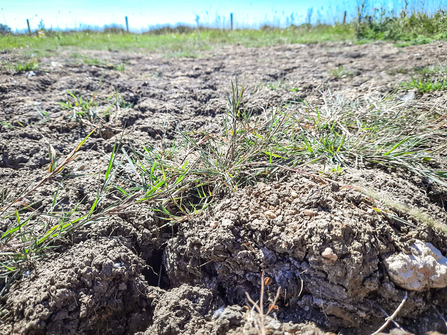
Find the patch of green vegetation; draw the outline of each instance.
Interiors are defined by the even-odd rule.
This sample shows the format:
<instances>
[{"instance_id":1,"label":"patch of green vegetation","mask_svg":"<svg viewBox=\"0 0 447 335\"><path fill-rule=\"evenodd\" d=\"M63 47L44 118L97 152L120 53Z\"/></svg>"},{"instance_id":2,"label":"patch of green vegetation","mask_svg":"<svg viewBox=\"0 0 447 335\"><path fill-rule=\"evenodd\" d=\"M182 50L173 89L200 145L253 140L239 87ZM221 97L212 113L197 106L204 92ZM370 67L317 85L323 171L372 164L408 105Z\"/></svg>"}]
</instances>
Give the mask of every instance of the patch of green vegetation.
<instances>
[{"instance_id":1,"label":"patch of green vegetation","mask_svg":"<svg viewBox=\"0 0 447 335\"><path fill-rule=\"evenodd\" d=\"M118 106L120 108L124 109L133 108L133 103L129 103L125 101L118 91L115 92L115 93L110 96L106 99L107 102L114 106Z\"/></svg>"},{"instance_id":2,"label":"patch of green vegetation","mask_svg":"<svg viewBox=\"0 0 447 335\"><path fill-rule=\"evenodd\" d=\"M31 61L18 62L14 67L14 69L18 72L23 72L30 71L38 68L38 64L37 60L29 60Z\"/></svg>"},{"instance_id":3,"label":"patch of green vegetation","mask_svg":"<svg viewBox=\"0 0 447 335\"><path fill-rule=\"evenodd\" d=\"M124 109L133 108L133 104L125 101L117 91L101 101L98 100L96 91L90 99L85 99L80 95L78 96L69 91L67 92L71 98L65 102L60 102L61 107L72 112L69 116L69 119L76 121L81 121L86 120L92 123L95 123L111 115L112 113L112 108L119 109L119 108ZM47 121L50 116L47 112L39 111L39 115L41 116L43 122ZM99 108L101 104L102 108Z\"/></svg>"},{"instance_id":4,"label":"patch of green vegetation","mask_svg":"<svg viewBox=\"0 0 447 335\"><path fill-rule=\"evenodd\" d=\"M412 69L405 68L401 68L401 67L388 70L387 72L389 75L404 74L408 74L412 72L423 76L440 75L442 75L447 74L447 66L435 65L437 66L417 66Z\"/></svg>"},{"instance_id":5,"label":"patch of green vegetation","mask_svg":"<svg viewBox=\"0 0 447 335\"><path fill-rule=\"evenodd\" d=\"M100 59L94 58L85 57L83 60L84 64L89 65L99 65L104 63L105 62L98 60Z\"/></svg>"},{"instance_id":6,"label":"patch of green vegetation","mask_svg":"<svg viewBox=\"0 0 447 335\"><path fill-rule=\"evenodd\" d=\"M125 65L124 63L121 63L117 64L114 66L115 70L123 72L125 71Z\"/></svg>"},{"instance_id":7,"label":"patch of green vegetation","mask_svg":"<svg viewBox=\"0 0 447 335\"><path fill-rule=\"evenodd\" d=\"M447 38L447 16L445 12L440 10L433 15L427 13L430 11L424 9L423 4L420 11L409 10L410 1L405 1L405 7L397 16L395 11L390 11L384 8L378 9L376 8L368 14L362 10L368 6L359 9L357 21L357 38L367 40L381 40L400 41L394 45L400 47L405 47L411 45L418 45L430 43L435 40L442 40Z\"/></svg>"},{"instance_id":8,"label":"patch of green vegetation","mask_svg":"<svg viewBox=\"0 0 447 335\"><path fill-rule=\"evenodd\" d=\"M282 88L286 88L287 85L285 81L281 80L276 80L278 81L268 82L262 82L261 85L270 89L271 90L277 90Z\"/></svg>"},{"instance_id":9,"label":"patch of green vegetation","mask_svg":"<svg viewBox=\"0 0 447 335\"><path fill-rule=\"evenodd\" d=\"M73 53L70 57L78 60L84 64L89 65L105 65L106 63L106 62L97 58L92 58L86 55L81 54L77 53Z\"/></svg>"},{"instance_id":10,"label":"patch of green vegetation","mask_svg":"<svg viewBox=\"0 0 447 335\"><path fill-rule=\"evenodd\" d=\"M428 44L434 41L433 40L433 39L425 37L426 36L418 36L415 38L411 39L411 37L409 41L407 41L393 44L397 47L401 47L401 48L413 45L419 45Z\"/></svg>"},{"instance_id":11,"label":"patch of green vegetation","mask_svg":"<svg viewBox=\"0 0 447 335\"><path fill-rule=\"evenodd\" d=\"M86 111L96 106L96 102L95 101L96 95L94 94L92 98L90 100L86 100L81 96L78 97L69 91L66 92L72 97L74 101L72 102L68 100L68 101L64 103L62 102L60 103L63 108L71 110L75 109L77 107L84 111Z\"/></svg>"},{"instance_id":12,"label":"patch of green vegetation","mask_svg":"<svg viewBox=\"0 0 447 335\"><path fill-rule=\"evenodd\" d=\"M378 166L400 168L447 186L446 173L433 168L429 162L445 144L446 130L433 127L439 115L434 112L408 110L405 104L391 97L379 98L367 98L353 101L329 94L325 94L326 105L320 109L302 103L292 104L273 112L267 118L254 115L245 109L243 101L244 90L235 86L230 94L228 112L223 118L223 131L219 134L210 134L202 132L179 132L173 148L146 146L131 149L120 163L119 173L126 182L117 185L124 197L138 191L137 202L153 202L159 198L153 209L165 215L170 224L179 223L205 208L213 201L215 194L236 190L247 185L252 185L267 178L282 170L300 172L299 165L319 163L328 166L331 174L341 174L344 167L354 167L359 161Z\"/></svg>"},{"instance_id":13,"label":"patch of green vegetation","mask_svg":"<svg viewBox=\"0 0 447 335\"><path fill-rule=\"evenodd\" d=\"M389 75L404 74L408 74L409 72L409 70L408 69L399 67L400 68L396 68L388 70L387 72Z\"/></svg>"},{"instance_id":14,"label":"patch of green vegetation","mask_svg":"<svg viewBox=\"0 0 447 335\"><path fill-rule=\"evenodd\" d=\"M337 165L331 169L331 172L336 174L338 175L342 175L343 173L343 168Z\"/></svg>"},{"instance_id":15,"label":"patch of green vegetation","mask_svg":"<svg viewBox=\"0 0 447 335\"><path fill-rule=\"evenodd\" d=\"M40 56L49 51L64 48L102 50L128 50L132 51L145 50L157 52L170 57L197 57L201 51L224 45L241 45L247 47L255 47L297 43L311 43L346 41L361 44L379 40L396 42L396 46L404 46L430 43L434 41L447 39L447 14L441 10L432 15L423 9L419 12L408 10L408 6L397 15L395 11L368 8L366 1L361 1L362 5L358 7L358 15L352 22L345 24L337 23L333 25L319 24L314 25L304 24L298 26L292 25L284 29L275 28L266 26L258 30L246 29L233 31L217 29L183 27L171 28L167 27L141 34L130 34L118 29L110 29L103 32L88 31L74 32L57 32L45 29L44 34L32 36L7 33L0 36L0 50L23 48L25 54L33 54Z\"/></svg>"},{"instance_id":16,"label":"patch of green vegetation","mask_svg":"<svg viewBox=\"0 0 447 335\"><path fill-rule=\"evenodd\" d=\"M5 128L7 129L11 129L16 128L13 125L6 121L0 121L0 125Z\"/></svg>"},{"instance_id":17,"label":"patch of green vegetation","mask_svg":"<svg viewBox=\"0 0 447 335\"><path fill-rule=\"evenodd\" d=\"M47 175L41 180L28 188L16 197L10 196L6 189L2 189L1 200L0 216L4 225L0 237L0 279L4 284L0 296L4 295L14 280L22 277L33 262L43 256L74 230L106 218L114 212L120 206L125 206L125 201L116 201L113 205L108 204L106 208L101 208L101 204L105 198L105 195L110 193L111 181L116 173L111 168L111 162L105 173L103 181L98 190L93 202L88 205L84 203L85 198L68 210L63 199L58 198L60 187L51 198L48 206L43 206L39 201L27 204L25 198L32 195L35 191L45 184L56 181L60 185L68 178L74 178L79 176L64 175L68 165L79 155L79 150L96 129L93 129L75 148L65 159L58 158L55 150L50 143L49 148L50 163ZM116 147L115 145L111 160L112 163Z\"/></svg>"},{"instance_id":18,"label":"patch of green vegetation","mask_svg":"<svg viewBox=\"0 0 447 335\"><path fill-rule=\"evenodd\" d=\"M42 122L46 122L47 121L51 118L51 113L48 112L39 108L38 107L37 112L38 114L42 120Z\"/></svg>"},{"instance_id":19,"label":"patch of green vegetation","mask_svg":"<svg viewBox=\"0 0 447 335\"><path fill-rule=\"evenodd\" d=\"M417 67L414 68L414 72L415 72L421 75L432 75L447 74L447 66L445 66L437 65L437 66Z\"/></svg>"},{"instance_id":20,"label":"patch of green vegetation","mask_svg":"<svg viewBox=\"0 0 447 335\"><path fill-rule=\"evenodd\" d=\"M96 100L96 92L91 99L84 99L81 95L77 96L69 91L66 92L73 98L72 101L68 100L65 102L60 102L61 108L72 111L72 114L70 115L70 119L78 121L87 120L91 122L99 121L100 117L96 110L97 103Z\"/></svg>"},{"instance_id":21,"label":"patch of green vegetation","mask_svg":"<svg viewBox=\"0 0 447 335\"><path fill-rule=\"evenodd\" d=\"M411 82L402 83L401 86L403 89L408 90L415 88L421 93L434 91L445 90L447 89L447 83L445 78L441 79L435 79L431 78L425 79L418 78L416 79L412 77L412 78Z\"/></svg>"},{"instance_id":22,"label":"patch of green vegetation","mask_svg":"<svg viewBox=\"0 0 447 335\"><path fill-rule=\"evenodd\" d=\"M165 57L170 58L197 58L200 56L196 53L195 53L187 51L183 51L179 50L180 51L177 51L165 53ZM204 50L208 48L206 48L201 49Z\"/></svg>"},{"instance_id":23,"label":"patch of green vegetation","mask_svg":"<svg viewBox=\"0 0 447 335\"><path fill-rule=\"evenodd\" d=\"M331 75L335 78L339 78L352 77L355 75L354 72L349 69L342 67L344 66L339 66L339 67L330 71Z\"/></svg>"}]
</instances>

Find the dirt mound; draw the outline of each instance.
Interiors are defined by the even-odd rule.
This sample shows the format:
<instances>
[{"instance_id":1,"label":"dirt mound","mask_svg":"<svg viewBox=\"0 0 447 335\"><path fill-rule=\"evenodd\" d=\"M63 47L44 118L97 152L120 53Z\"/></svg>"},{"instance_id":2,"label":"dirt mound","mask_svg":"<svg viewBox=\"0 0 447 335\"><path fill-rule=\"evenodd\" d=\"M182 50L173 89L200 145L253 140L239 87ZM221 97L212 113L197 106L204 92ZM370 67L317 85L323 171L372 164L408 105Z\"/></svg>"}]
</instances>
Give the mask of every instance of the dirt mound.
<instances>
[{"instance_id":1,"label":"dirt mound","mask_svg":"<svg viewBox=\"0 0 447 335\"><path fill-rule=\"evenodd\" d=\"M141 274L145 266L143 261L137 257L118 238L91 240L77 244L63 254L36 264L34 270L26 273L23 280L14 284L11 289L12 294L6 296L6 322L0 329L2 334L81 334L96 333L100 328L102 334L117 334L134 333L139 330L144 330L152 320L152 310L151 305L161 296L162 290L148 286Z\"/></svg>"},{"instance_id":2,"label":"dirt mound","mask_svg":"<svg viewBox=\"0 0 447 335\"><path fill-rule=\"evenodd\" d=\"M322 173L324 166L317 166L301 174L293 173L278 174L275 180L242 189L226 197L200 214L172 229L168 227L148 209L123 214L110 220L100 221L73 235L74 246L60 250L50 258L37 262L21 281L15 282L3 300L5 311L1 332L16 334L88 334L92 333L123 334L257 334L254 321L257 313L247 308L246 292L256 301L260 298L262 271L266 277L265 299L272 301L279 286L281 291L274 310L266 320L266 334L324 334L326 330L348 334L373 332L383 324L386 312L392 314L407 293L407 300L395 320L414 333L445 330L445 325L436 310L442 313L447 307L446 275L442 272L446 268L447 240L445 234L423 221L428 217L441 225L447 223L447 214L443 208L444 187L437 187L436 196L421 187L424 182L419 176L401 178L392 173L373 169L344 169L335 173ZM414 208L420 215L416 217L408 212L407 208ZM407 281L401 269L412 271ZM416 281L421 289L411 289Z\"/></svg>"},{"instance_id":3,"label":"dirt mound","mask_svg":"<svg viewBox=\"0 0 447 335\"><path fill-rule=\"evenodd\" d=\"M154 311L154 324L143 333L145 335L155 334L164 335L187 334L196 334L199 328L202 334L212 333L213 326L210 322L214 311L225 304L219 297L215 297L210 290L203 288L186 285L182 285L167 292L162 296Z\"/></svg>"},{"instance_id":4,"label":"dirt mound","mask_svg":"<svg viewBox=\"0 0 447 335\"><path fill-rule=\"evenodd\" d=\"M356 329L362 333L376 329L383 321L383 313L379 307L392 312L403 299L406 292L392 282L382 261L388 256L400 251L408 252L416 237L431 242L442 251L446 251L445 235L435 231L424 223L413 219L412 227L374 210L373 199L347 187L343 188L343 183L326 183L307 176L294 176L269 184L262 184L242 190L200 216L180 226L178 236L170 240L165 251L166 270L173 286L188 282L192 285L202 285L221 295L228 303L239 304L245 300L245 292L258 299L260 291L260 274L264 270L266 276L272 279L267 294L272 297L279 286L283 289L278 304L281 308L277 316L280 320L298 322L312 320L333 330ZM408 324L411 318L417 318L431 310L434 297L445 294L445 289L410 293L405 306L399 315L406 318ZM419 207L432 209L445 224L447 215L421 191L411 188L395 189L395 195L411 192L414 200L419 202ZM360 178L358 172L343 179L361 181L367 186L369 178L373 177L377 187L389 185L392 181L383 173L363 171ZM438 326L420 323L411 329L417 333L435 329L445 330L441 320L437 320ZM395 185L410 186L410 182L400 179L394 179Z\"/></svg>"},{"instance_id":5,"label":"dirt mound","mask_svg":"<svg viewBox=\"0 0 447 335\"><path fill-rule=\"evenodd\" d=\"M248 334L257 335L259 334L253 326L253 317L248 313L246 309L238 305L234 305L225 307L224 301L218 296L216 297L211 290L205 288L183 284L182 286L173 289L161 296L159 302L154 311L153 320L153 324L144 332L137 333L136 335L150 335L155 334L159 335L196 334L204 335L213 334L218 335L231 334L235 335L240 334ZM311 323L299 324L294 324L291 322L282 324L277 320L267 316L266 334L272 335L297 334L319 335L326 333Z\"/></svg>"}]
</instances>

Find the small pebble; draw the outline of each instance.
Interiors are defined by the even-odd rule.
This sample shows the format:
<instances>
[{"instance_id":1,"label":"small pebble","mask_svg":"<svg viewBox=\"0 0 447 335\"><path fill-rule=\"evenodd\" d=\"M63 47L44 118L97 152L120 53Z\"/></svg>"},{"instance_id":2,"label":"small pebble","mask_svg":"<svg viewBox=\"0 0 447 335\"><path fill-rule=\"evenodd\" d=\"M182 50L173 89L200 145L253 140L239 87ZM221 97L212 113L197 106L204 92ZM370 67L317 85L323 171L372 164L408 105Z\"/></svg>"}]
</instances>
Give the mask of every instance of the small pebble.
<instances>
[{"instance_id":1,"label":"small pebble","mask_svg":"<svg viewBox=\"0 0 447 335\"><path fill-rule=\"evenodd\" d=\"M218 225L219 224L215 221L210 223L210 227L213 229L217 227Z\"/></svg>"},{"instance_id":2,"label":"small pebble","mask_svg":"<svg viewBox=\"0 0 447 335\"><path fill-rule=\"evenodd\" d=\"M339 258L338 257L333 251L331 248L326 248L322 254L322 257L335 261Z\"/></svg>"},{"instance_id":3,"label":"small pebble","mask_svg":"<svg viewBox=\"0 0 447 335\"><path fill-rule=\"evenodd\" d=\"M277 216L275 213L269 210L264 213L269 219L275 219Z\"/></svg>"},{"instance_id":4,"label":"small pebble","mask_svg":"<svg viewBox=\"0 0 447 335\"><path fill-rule=\"evenodd\" d=\"M297 198L298 196L298 195L294 190L293 192L292 190L291 195L293 198Z\"/></svg>"},{"instance_id":5,"label":"small pebble","mask_svg":"<svg viewBox=\"0 0 447 335\"><path fill-rule=\"evenodd\" d=\"M304 215L311 217L314 217L317 213L315 211L306 209L306 210L303 211Z\"/></svg>"}]
</instances>

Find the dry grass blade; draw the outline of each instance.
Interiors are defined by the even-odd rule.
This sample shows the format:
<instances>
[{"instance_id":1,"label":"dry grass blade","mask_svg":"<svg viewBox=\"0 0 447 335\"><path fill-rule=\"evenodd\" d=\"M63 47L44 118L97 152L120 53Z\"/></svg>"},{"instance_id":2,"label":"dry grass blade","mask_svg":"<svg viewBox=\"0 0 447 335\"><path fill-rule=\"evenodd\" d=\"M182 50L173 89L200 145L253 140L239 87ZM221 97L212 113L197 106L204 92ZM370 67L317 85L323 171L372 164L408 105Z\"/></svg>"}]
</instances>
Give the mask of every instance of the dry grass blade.
<instances>
[{"instance_id":1,"label":"dry grass blade","mask_svg":"<svg viewBox=\"0 0 447 335\"><path fill-rule=\"evenodd\" d=\"M350 188L358 191L370 198L376 201L384 207L390 208L400 212L408 214L412 217L422 222L430 227L435 228L443 232L447 232L447 225L439 222L434 219L428 215L417 209L411 208L404 204L396 201L392 199L391 195L384 193L378 193L370 189L366 189L362 187L350 185L346 185L341 188ZM411 225L407 222L395 216L393 212L385 209L381 209L373 206L373 209L378 212L382 213L391 218L396 219L404 223Z\"/></svg>"},{"instance_id":2,"label":"dry grass blade","mask_svg":"<svg viewBox=\"0 0 447 335\"><path fill-rule=\"evenodd\" d=\"M54 148L50 143L49 145L49 149L50 163L49 167L48 172L51 172L50 173L54 171L57 163L56 158L56 152Z\"/></svg>"},{"instance_id":3,"label":"dry grass blade","mask_svg":"<svg viewBox=\"0 0 447 335\"><path fill-rule=\"evenodd\" d=\"M49 174L45 176L42 180L28 190L21 194L18 198L11 202L5 207L1 211L0 215L3 215L11 206L20 201L26 197L44 184L48 181L52 179L62 171L66 166L68 164L76 158L76 154L85 142L96 130L100 126L98 125L95 129L88 134L77 146L65 159L60 165L52 167L53 161L54 163L55 153L54 148L51 152L51 144L50 147L50 154L52 161L50 165Z\"/></svg>"}]
</instances>

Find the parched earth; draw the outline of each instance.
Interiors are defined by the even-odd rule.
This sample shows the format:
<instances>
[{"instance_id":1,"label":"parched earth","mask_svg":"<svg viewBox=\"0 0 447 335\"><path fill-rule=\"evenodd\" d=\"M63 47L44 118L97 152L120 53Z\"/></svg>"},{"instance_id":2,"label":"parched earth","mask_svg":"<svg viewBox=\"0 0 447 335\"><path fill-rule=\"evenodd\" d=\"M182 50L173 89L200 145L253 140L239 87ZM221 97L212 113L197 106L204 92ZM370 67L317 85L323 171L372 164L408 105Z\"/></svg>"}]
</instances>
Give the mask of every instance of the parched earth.
<instances>
[{"instance_id":1,"label":"parched earth","mask_svg":"<svg viewBox=\"0 0 447 335\"><path fill-rule=\"evenodd\" d=\"M443 224L447 224L447 188L431 184L419 177L371 168L345 169L343 174L326 181L313 177L321 166L304 167L309 174L282 173L269 182L245 188L223 198L201 214L171 229L153 212L143 206L77 231L57 249L31 266L30 270L14 283L1 299L3 316L0 331L6 334L255 334L256 313L248 308L247 292L255 301L259 300L262 271L266 276L265 298L273 299L278 287L282 289L273 311L266 319L266 334L367 334L378 329L406 297L405 303L394 320L405 330L414 333L447 332L447 259L447 240L445 234L417 220L405 217L414 224L409 226L373 210L367 196L346 186L357 185L385 193L412 209L416 208ZM60 102L74 101L67 91L88 101L94 96L96 113L108 112L101 125L82 148L80 157L69 167L84 176L66 181L63 188L56 182L43 185L29 196L29 201L40 201L43 207L53 201L53 194L59 190L59 199L69 208L85 198L84 207L94 202L99 181L97 175L108 167L108 155L124 130L123 141L130 146L156 142L171 145L177 129L219 131L221 115L225 109L232 79L244 82L248 108L260 113L299 100L315 106L325 105L321 92L328 91L353 99L369 94L390 94L418 68L444 65L447 59L447 43L398 48L382 43L356 45L338 44L286 45L248 49L241 46L229 46L204 52L197 58L170 58L142 52L61 50L39 60L39 68L29 72L16 73L3 67L0 77L0 183L11 199L46 175L50 161L47 147L51 144L61 158L68 155L99 121L95 114L73 120L71 110L62 108ZM443 91L424 94L398 91L402 100L417 100L432 106L447 106L447 94ZM23 57L17 52L5 52L0 55L2 63L14 64ZM341 66L349 72L338 78L331 71ZM112 65L125 64L125 71L117 71ZM95 65L87 65L85 59L98 59ZM391 322L386 331L397 327Z\"/></svg>"}]
</instances>

